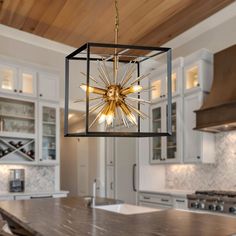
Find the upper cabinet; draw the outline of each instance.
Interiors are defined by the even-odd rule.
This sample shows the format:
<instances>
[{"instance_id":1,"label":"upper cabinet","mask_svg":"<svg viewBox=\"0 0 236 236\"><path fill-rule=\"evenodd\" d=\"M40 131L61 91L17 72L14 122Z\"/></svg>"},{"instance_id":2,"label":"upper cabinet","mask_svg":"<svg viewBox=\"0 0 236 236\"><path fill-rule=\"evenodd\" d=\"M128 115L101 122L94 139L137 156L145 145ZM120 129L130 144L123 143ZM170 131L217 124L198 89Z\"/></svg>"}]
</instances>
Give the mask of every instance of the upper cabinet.
<instances>
[{"instance_id":1,"label":"upper cabinet","mask_svg":"<svg viewBox=\"0 0 236 236\"><path fill-rule=\"evenodd\" d=\"M25 96L36 97L37 91L36 93L37 84L37 80L36 71L24 68L20 69L19 70L19 76L18 87L19 93L21 93Z\"/></svg>"},{"instance_id":2,"label":"upper cabinet","mask_svg":"<svg viewBox=\"0 0 236 236\"><path fill-rule=\"evenodd\" d=\"M157 102L163 100L167 98L167 85L168 87L167 80L167 70L166 66L163 67L163 66L152 72L151 79L151 84L152 88L151 97L152 102ZM183 58L178 58L177 60L173 61L172 66L172 73L171 77L172 87L172 96L174 97L178 95L180 95L181 91L182 80L183 74Z\"/></svg>"},{"instance_id":3,"label":"upper cabinet","mask_svg":"<svg viewBox=\"0 0 236 236\"><path fill-rule=\"evenodd\" d=\"M2 64L4 63L0 64L0 88L2 92L10 94L16 94L21 96L25 96L36 97L36 85L37 83L36 72L32 70L20 68L20 69L16 66L4 64Z\"/></svg>"},{"instance_id":4,"label":"upper cabinet","mask_svg":"<svg viewBox=\"0 0 236 236\"><path fill-rule=\"evenodd\" d=\"M172 135L167 137L154 137L150 139L150 164L177 163L213 163L215 155L215 142L213 134L208 134L194 130L196 123L196 116L194 111L200 108L203 102L204 97L209 93L213 79L213 56L208 50L202 49L184 58L177 59L172 62ZM152 105L150 110L151 124L150 128L154 132L165 132L166 130L167 91L166 74L166 68L160 68L152 73L151 81L152 87L151 96Z\"/></svg>"},{"instance_id":5,"label":"upper cabinet","mask_svg":"<svg viewBox=\"0 0 236 236\"><path fill-rule=\"evenodd\" d=\"M59 77L55 74L46 72L42 69L27 65L10 63L6 60L1 59L0 62L0 123L0 164L21 164L44 165L59 164L60 153L59 152L59 132L60 128L59 119Z\"/></svg>"},{"instance_id":6,"label":"upper cabinet","mask_svg":"<svg viewBox=\"0 0 236 236\"><path fill-rule=\"evenodd\" d=\"M8 65L0 64L0 88L1 92L12 93L17 92L18 87L17 74L17 70L15 67Z\"/></svg>"},{"instance_id":7,"label":"upper cabinet","mask_svg":"<svg viewBox=\"0 0 236 236\"><path fill-rule=\"evenodd\" d=\"M210 91L213 78L213 56L208 50L204 49L201 50L196 52L192 54L184 59L184 79L183 83L184 87L184 92L185 94L198 91L206 92Z\"/></svg>"},{"instance_id":8,"label":"upper cabinet","mask_svg":"<svg viewBox=\"0 0 236 236\"><path fill-rule=\"evenodd\" d=\"M40 99L42 99L54 101L58 101L59 99L59 81L58 76L52 75L54 74L43 73L39 73L38 90L38 95Z\"/></svg>"},{"instance_id":9,"label":"upper cabinet","mask_svg":"<svg viewBox=\"0 0 236 236\"><path fill-rule=\"evenodd\" d=\"M39 154L40 158L39 161L43 163L58 163L59 141L59 107L57 104L53 104L41 102L39 104L39 113L40 117L39 122Z\"/></svg>"},{"instance_id":10,"label":"upper cabinet","mask_svg":"<svg viewBox=\"0 0 236 236\"><path fill-rule=\"evenodd\" d=\"M172 101L172 135L167 137L153 137L151 141L151 152L152 154L150 158L150 164L171 163L176 163L181 160L182 148L181 127L181 98L174 98ZM153 105L151 109L152 129L153 132L166 132L167 122L167 102L161 102Z\"/></svg>"}]
</instances>

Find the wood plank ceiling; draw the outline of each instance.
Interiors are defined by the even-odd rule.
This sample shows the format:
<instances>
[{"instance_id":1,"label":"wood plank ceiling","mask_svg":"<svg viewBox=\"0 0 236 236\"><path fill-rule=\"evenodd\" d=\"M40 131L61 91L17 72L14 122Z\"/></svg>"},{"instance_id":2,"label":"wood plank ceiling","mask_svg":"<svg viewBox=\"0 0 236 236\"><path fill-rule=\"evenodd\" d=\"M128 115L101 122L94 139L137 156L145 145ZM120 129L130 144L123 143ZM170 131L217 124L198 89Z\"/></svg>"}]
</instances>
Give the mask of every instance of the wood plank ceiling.
<instances>
[{"instance_id":1,"label":"wood plank ceiling","mask_svg":"<svg viewBox=\"0 0 236 236\"><path fill-rule=\"evenodd\" d=\"M115 13L113 0L0 0L0 23L12 27L31 33L59 42L72 46L78 47L87 42L113 42L114 38L114 23ZM159 46L183 32L196 24L234 1L235 0L118 0L120 20L119 43Z\"/></svg>"}]
</instances>

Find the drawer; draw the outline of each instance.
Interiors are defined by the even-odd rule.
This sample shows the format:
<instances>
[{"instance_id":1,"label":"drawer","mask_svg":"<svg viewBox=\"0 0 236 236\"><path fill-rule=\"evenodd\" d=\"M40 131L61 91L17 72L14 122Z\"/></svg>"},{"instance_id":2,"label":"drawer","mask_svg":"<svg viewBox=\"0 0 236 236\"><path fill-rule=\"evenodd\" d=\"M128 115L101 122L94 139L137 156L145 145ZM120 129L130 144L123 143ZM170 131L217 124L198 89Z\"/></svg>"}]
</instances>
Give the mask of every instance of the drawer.
<instances>
[{"instance_id":1,"label":"drawer","mask_svg":"<svg viewBox=\"0 0 236 236\"><path fill-rule=\"evenodd\" d=\"M67 197L67 193L60 193L56 194L53 194L53 198L60 198Z\"/></svg>"},{"instance_id":2,"label":"drawer","mask_svg":"<svg viewBox=\"0 0 236 236\"><path fill-rule=\"evenodd\" d=\"M0 201L5 201L14 200L14 196L1 196L0 199Z\"/></svg>"},{"instance_id":3,"label":"drawer","mask_svg":"<svg viewBox=\"0 0 236 236\"><path fill-rule=\"evenodd\" d=\"M158 203L167 205L171 205L173 204L172 199L173 198L169 195L155 194L141 193L139 196L139 200L141 201L153 203Z\"/></svg>"},{"instance_id":4,"label":"drawer","mask_svg":"<svg viewBox=\"0 0 236 236\"><path fill-rule=\"evenodd\" d=\"M15 195L15 200L26 200L31 199L31 196L29 195Z\"/></svg>"},{"instance_id":5,"label":"drawer","mask_svg":"<svg viewBox=\"0 0 236 236\"><path fill-rule=\"evenodd\" d=\"M158 209L169 209L173 207L170 205L159 204L144 202L139 202L139 205L142 206L153 208Z\"/></svg>"},{"instance_id":6,"label":"drawer","mask_svg":"<svg viewBox=\"0 0 236 236\"><path fill-rule=\"evenodd\" d=\"M174 208L179 209L188 209L188 203L186 198L181 198L177 197L179 198L174 197L173 202L174 204Z\"/></svg>"}]
</instances>

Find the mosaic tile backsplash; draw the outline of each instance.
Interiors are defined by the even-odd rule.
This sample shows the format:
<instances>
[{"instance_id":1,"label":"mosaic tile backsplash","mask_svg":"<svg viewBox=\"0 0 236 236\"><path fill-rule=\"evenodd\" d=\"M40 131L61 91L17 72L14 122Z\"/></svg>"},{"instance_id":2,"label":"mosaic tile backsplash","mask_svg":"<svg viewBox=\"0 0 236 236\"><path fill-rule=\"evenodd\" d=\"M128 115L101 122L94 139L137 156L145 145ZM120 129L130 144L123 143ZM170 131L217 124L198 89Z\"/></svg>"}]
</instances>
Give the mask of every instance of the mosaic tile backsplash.
<instances>
[{"instance_id":1,"label":"mosaic tile backsplash","mask_svg":"<svg viewBox=\"0 0 236 236\"><path fill-rule=\"evenodd\" d=\"M213 164L187 165L173 165L166 167L166 188L169 189L192 190L207 190L211 189L222 190L236 190L236 131L230 131L232 132L227 132L216 134L216 162Z\"/></svg>"},{"instance_id":2,"label":"mosaic tile backsplash","mask_svg":"<svg viewBox=\"0 0 236 236\"><path fill-rule=\"evenodd\" d=\"M54 167L36 166L22 166L16 165L18 166L10 165L0 165L0 192L8 192L9 188L9 169L21 169L21 168L25 169L25 192L49 192L54 191L55 172Z\"/></svg>"}]
</instances>

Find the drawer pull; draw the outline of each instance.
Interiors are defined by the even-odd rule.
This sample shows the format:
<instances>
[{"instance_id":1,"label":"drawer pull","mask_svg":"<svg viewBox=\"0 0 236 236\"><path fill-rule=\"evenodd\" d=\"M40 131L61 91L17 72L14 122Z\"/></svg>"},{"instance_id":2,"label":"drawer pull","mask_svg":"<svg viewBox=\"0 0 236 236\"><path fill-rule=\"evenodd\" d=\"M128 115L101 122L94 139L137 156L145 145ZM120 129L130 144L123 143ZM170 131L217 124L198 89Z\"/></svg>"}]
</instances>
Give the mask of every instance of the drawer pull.
<instances>
[{"instance_id":1,"label":"drawer pull","mask_svg":"<svg viewBox=\"0 0 236 236\"><path fill-rule=\"evenodd\" d=\"M49 196L32 196L29 198L34 199L50 198L54 198L53 197L52 195L47 195Z\"/></svg>"},{"instance_id":2,"label":"drawer pull","mask_svg":"<svg viewBox=\"0 0 236 236\"><path fill-rule=\"evenodd\" d=\"M169 202L169 199L161 199L162 202Z\"/></svg>"},{"instance_id":3,"label":"drawer pull","mask_svg":"<svg viewBox=\"0 0 236 236\"><path fill-rule=\"evenodd\" d=\"M143 199L150 200L150 197L148 197L144 196Z\"/></svg>"},{"instance_id":4,"label":"drawer pull","mask_svg":"<svg viewBox=\"0 0 236 236\"><path fill-rule=\"evenodd\" d=\"M176 199L176 202L183 203L185 203L185 200L182 200Z\"/></svg>"}]
</instances>

